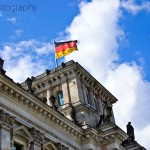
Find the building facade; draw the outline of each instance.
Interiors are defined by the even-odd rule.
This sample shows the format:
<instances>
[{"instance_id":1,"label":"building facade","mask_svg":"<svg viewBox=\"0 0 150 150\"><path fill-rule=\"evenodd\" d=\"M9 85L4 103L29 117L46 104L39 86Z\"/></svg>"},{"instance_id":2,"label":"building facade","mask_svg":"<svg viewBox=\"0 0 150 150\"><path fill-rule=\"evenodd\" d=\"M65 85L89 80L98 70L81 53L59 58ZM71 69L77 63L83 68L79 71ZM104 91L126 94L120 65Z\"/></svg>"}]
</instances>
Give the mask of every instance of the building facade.
<instances>
[{"instance_id":1,"label":"building facade","mask_svg":"<svg viewBox=\"0 0 150 150\"><path fill-rule=\"evenodd\" d=\"M42 74L35 77L27 78L25 82L20 84L15 82L7 76L3 67L4 60L0 59L0 149L3 150L137 150L141 150L145 149L135 141L133 128L129 128L133 125L129 126L128 134L126 133L116 125L113 110L113 106L118 100L87 71L82 66L76 62L70 61L66 63L62 63L61 66L51 70L47 70Z\"/></svg>"}]
</instances>

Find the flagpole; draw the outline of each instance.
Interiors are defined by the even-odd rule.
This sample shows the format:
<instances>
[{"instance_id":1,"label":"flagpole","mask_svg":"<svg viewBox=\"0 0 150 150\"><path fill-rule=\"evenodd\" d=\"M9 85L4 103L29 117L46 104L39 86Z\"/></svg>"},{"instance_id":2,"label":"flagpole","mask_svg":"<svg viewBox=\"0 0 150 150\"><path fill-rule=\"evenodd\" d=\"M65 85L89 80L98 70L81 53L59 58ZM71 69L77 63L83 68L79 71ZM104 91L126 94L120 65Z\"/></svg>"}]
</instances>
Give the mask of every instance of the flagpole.
<instances>
[{"instance_id":1,"label":"flagpole","mask_svg":"<svg viewBox=\"0 0 150 150\"><path fill-rule=\"evenodd\" d=\"M58 61L56 57L55 46L55 42L54 44L55 40L53 43L55 58L55 63L57 68L58 66Z\"/></svg>"},{"instance_id":2,"label":"flagpole","mask_svg":"<svg viewBox=\"0 0 150 150\"><path fill-rule=\"evenodd\" d=\"M58 67L58 60L56 59L55 58L56 62L56 67Z\"/></svg>"}]
</instances>

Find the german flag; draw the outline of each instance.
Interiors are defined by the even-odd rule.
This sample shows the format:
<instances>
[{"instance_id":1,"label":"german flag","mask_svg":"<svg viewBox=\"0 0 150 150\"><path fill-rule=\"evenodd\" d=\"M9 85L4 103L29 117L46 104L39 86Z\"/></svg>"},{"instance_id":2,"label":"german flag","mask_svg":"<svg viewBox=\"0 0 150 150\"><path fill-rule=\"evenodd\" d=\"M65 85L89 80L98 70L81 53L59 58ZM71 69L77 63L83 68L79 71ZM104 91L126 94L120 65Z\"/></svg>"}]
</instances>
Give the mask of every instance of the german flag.
<instances>
[{"instance_id":1,"label":"german flag","mask_svg":"<svg viewBox=\"0 0 150 150\"><path fill-rule=\"evenodd\" d=\"M77 50L77 40L73 41L69 41L63 42L54 42L55 46L55 49L56 59L60 58L69 54Z\"/></svg>"}]
</instances>

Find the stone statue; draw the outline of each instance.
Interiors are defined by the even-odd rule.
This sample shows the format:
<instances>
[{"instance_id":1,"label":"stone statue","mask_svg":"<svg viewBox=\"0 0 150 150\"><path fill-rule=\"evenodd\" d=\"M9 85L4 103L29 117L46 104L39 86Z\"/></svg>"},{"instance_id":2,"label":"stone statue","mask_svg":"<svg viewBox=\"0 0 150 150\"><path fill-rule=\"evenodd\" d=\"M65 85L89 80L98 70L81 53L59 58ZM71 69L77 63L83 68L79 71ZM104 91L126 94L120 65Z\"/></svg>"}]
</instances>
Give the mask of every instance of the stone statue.
<instances>
[{"instance_id":1,"label":"stone statue","mask_svg":"<svg viewBox=\"0 0 150 150\"><path fill-rule=\"evenodd\" d=\"M100 115L100 119L98 125L102 125L100 124L104 123L104 114L102 115Z\"/></svg>"},{"instance_id":2,"label":"stone statue","mask_svg":"<svg viewBox=\"0 0 150 150\"><path fill-rule=\"evenodd\" d=\"M101 115L101 119L103 120L100 120L104 122L102 123L109 122L111 117L112 117L112 108L109 104L108 106L108 102L104 102L103 109L103 115Z\"/></svg>"},{"instance_id":3,"label":"stone statue","mask_svg":"<svg viewBox=\"0 0 150 150\"><path fill-rule=\"evenodd\" d=\"M6 72L3 68L4 60L0 58L0 73L4 75L5 75L5 71Z\"/></svg>"},{"instance_id":4,"label":"stone statue","mask_svg":"<svg viewBox=\"0 0 150 150\"><path fill-rule=\"evenodd\" d=\"M47 102L47 98L45 97L43 97L41 98L42 102L46 104Z\"/></svg>"},{"instance_id":5,"label":"stone statue","mask_svg":"<svg viewBox=\"0 0 150 150\"><path fill-rule=\"evenodd\" d=\"M2 69L3 68L4 60L0 58L0 69Z\"/></svg>"},{"instance_id":6,"label":"stone statue","mask_svg":"<svg viewBox=\"0 0 150 150\"><path fill-rule=\"evenodd\" d=\"M76 116L76 112L74 107L72 105L72 110L71 117L74 122L77 123Z\"/></svg>"},{"instance_id":7,"label":"stone statue","mask_svg":"<svg viewBox=\"0 0 150 150\"><path fill-rule=\"evenodd\" d=\"M110 121L110 119L112 115L112 107L111 107L107 105L106 108L106 113L107 113L106 117L106 121Z\"/></svg>"},{"instance_id":8,"label":"stone statue","mask_svg":"<svg viewBox=\"0 0 150 150\"><path fill-rule=\"evenodd\" d=\"M55 103L56 103L56 98L52 95L51 94L50 98L49 98L52 105L52 108L57 110L58 107L57 107Z\"/></svg>"},{"instance_id":9,"label":"stone statue","mask_svg":"<svg viewBox=\"0 0 150 150\"><path fill-rule=\"evenodd\" d=\"M66 65L63 61L61 64L63 68L66 66Z\"/></svg>"},{"instance_id":10,"label":"stone statue","mask_svg":"<svg viewBox=\"0 0 150 150\"><path fill-rule=\"evenodd\" d=\"M30 93L34 93L34 92L32 88L32 80L28 77L25 82L28 88L28 90Z\"/></svg>"},{"instance_id":11,"label":"stone statue","mask_svg":"<svg viewBox=\"0 0 150 150\"><path fill-rule=\"evenodd\" d=\"M127 129L127 134L129 135L128 142L133 142L135 139L134 133L134 129L132 125L131 126L131 122L128 122L127 127L126 125Z\"/></svg>"}]
</instances>

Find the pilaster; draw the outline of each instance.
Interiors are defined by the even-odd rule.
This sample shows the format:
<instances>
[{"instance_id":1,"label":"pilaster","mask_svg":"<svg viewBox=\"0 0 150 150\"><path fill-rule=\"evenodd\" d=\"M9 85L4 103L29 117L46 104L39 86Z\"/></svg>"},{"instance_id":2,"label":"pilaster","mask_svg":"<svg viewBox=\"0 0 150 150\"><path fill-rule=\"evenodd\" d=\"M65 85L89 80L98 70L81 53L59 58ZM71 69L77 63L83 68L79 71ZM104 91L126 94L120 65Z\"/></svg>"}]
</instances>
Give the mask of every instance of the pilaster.
<instances>
[{"instance_id":1,"label":"pilaster","mask_svg":"<svg viewBox=\"0 0 150 150\"><path fill-rule=\"evenodd\" d=\"M69 89L68 80L65 81L67 82L62 83L62 88L64 99L64 104L70 103L71 99L70 98L70 94Z\"/></svg>"},{"instance_id":2,"label":"pilaster","mask_svg":"<svg viewBox=\"0 0 150 150\"><path fill-rule=\"evenodd\" d=\"M12 136L13 132L12 132L14 121L14 117L13 117L7 113L5 112L3 111L5 110L0 110L0 149L4 150L6 149L10 150L8 149L11 149L12 145L13 135Z\"/></svg>"}]
</instances>

